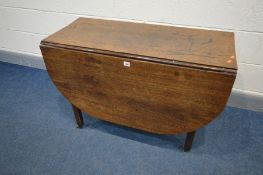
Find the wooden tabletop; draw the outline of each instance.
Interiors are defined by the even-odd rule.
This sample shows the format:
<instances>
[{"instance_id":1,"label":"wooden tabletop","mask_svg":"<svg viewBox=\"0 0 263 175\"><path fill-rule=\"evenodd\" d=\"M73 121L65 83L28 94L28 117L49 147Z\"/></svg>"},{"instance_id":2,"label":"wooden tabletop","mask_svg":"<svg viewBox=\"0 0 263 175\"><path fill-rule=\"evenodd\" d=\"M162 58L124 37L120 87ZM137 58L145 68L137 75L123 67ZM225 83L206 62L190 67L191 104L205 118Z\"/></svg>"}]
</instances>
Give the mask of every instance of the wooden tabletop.
<instances>
[{"instance_id":1,"label":"wooden tabletop","mask_svg":"<svg viewBox=\"0 0 263 175\"><path fill-rule=\"evenodd\" d=\"M111 54L122 57L128 57L145 60L158 60L162 62L173 63L179 65L192 65L201 67L205 67L212 70L236 71L237 68L234 41L234 33L230 32L215 31L209 30L197 29L169 26L138 23L86 18L79 18L68 26L43 40L40 44L46 44L85 51L94 52L105 54Z\"/></svg>"}]
</instances>

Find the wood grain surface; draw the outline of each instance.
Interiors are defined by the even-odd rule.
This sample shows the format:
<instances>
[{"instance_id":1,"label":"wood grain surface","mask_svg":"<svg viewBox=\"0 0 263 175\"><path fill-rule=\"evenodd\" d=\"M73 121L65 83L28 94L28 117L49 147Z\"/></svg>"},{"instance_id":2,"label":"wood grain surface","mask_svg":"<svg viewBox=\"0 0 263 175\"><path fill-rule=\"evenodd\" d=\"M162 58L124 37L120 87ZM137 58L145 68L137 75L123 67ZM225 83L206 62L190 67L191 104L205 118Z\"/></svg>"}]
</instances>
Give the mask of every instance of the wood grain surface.
<instances>
[{"instance_id":1,"label":"wood grain surface","mask_svg":"<svg viewBox=\"0 0 263 175\"><path fill-rule=\"evenodd\" d=\"M220 72L167 64L120 57L95 53L90 53L86 51L78 51L73 49L56 47L43 42L41 46L41 49L48 72L57 88L69 101L82 110L92 116L115 123L151 132L162 134L172 134L182 132L190 132L202 127L217 117L224 108L231 91L235 78L235 73ZM85 23L82 18L65 31L72 36L70 37L65 36L64 40L69 44L87 46L94 42L95 38L88 34L85 39L80 39L81 33L77 35L72 28L74 27L85 30L87 29L86 23L94 22L93 20L89 20ZM150 41L140 43L133 49L142 53L166 56L171 55L166 48L155 50L155 44L160 46L153 40L153 49L147 51L145 44L149 47ZM46 40L61 43L64 32L60 32L52 36ZM222 58L214 57L213 64L220 66L224 62ZM131 51L135 43L127 40L127 49L130 42ZM106 40L114 36L107 36L101 35L99 41L102 37ZM124 61L129 62L131 67L124 66ZM231 37L228 33L220 33L224 39L224 35ZM202 63L212 63L207 61L200 57ZM154 30L162 32L163 26ZM92 46L104 46L99 42ZM194 61L190 53L188 61ZM221 52L222 55L230 54L226 48L226 53ZM157 35L151 37L156 38L161 37ZM207 36L213 35L209 31ZM72 43L69 42L69 38L72 38ZM142 51L138 47L143 46ZM167 31L173 30L168 27ZM115 44L112 48L118 47ZM126 26L126 22L121 24ZM89 41L89 37L94 38ZM206 36L205 32L201 35ZM85 24L81 27L81 23Z\"/></svg>"},{"instance_id":2,"label":"wood grain surface","mask_svg":"<svg viewBox=\"0 0 263 175\"><path fill-rule=\"evenodd\" d=\"M210 70L216 70L228 72L235 72L237 68L234 41L234 34L231 32L226 32L198 29L194 29L170 26L154 25L139 23L126 22L107 20L97 19L79 18L75 22L54 34L43 40L41 44L47 44L63 48L73 49L122 57L127 57L142 60L153 60L159 62L166 62L177 65L186 65L190 67L204 68Z\"/></svg>"}]
</instances>

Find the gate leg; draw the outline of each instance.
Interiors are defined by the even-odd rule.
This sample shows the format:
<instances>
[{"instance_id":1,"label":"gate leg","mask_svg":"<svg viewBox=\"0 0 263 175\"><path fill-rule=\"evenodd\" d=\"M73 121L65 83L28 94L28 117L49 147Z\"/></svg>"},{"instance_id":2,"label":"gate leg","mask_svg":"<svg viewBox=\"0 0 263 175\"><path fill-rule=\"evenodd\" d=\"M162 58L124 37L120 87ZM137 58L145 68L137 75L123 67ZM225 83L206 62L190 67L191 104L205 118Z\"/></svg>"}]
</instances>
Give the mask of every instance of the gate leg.
<instances>
[{"instance_id":1,"label":"gate leg","mask_svg":"<svg viewBox=\"0 0 263 175\"><path fill-rule=\"evenodd\" d=\"M187 152L191 150L192 144L194 139L195 133L197 131L191 131L193 132L188 132L186 138L184 146L184 152Z\"/></svg>"},{"instance_id":2,"label":"gate leg","mask_svg":"<svg viewBox=\"0 0 263 175\"><path fill-rule=\"evenodd\" d=\"M72 104L72 106L75 117L78 129L79 127L80 129L83 125L83 118L81 110Z\"/></svg>"}]
</instances>

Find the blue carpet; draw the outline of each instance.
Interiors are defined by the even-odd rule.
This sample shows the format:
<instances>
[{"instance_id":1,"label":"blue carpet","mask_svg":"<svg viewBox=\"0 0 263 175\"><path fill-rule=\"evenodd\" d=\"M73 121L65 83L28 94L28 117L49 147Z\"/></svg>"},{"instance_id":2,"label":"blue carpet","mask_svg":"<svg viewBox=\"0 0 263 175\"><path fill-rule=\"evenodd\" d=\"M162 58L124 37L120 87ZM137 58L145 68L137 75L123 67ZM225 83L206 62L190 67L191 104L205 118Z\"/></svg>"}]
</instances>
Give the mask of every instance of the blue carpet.
<instances>
[{"instance_id":1,"label":"blue carpet","mask_svg":"<svg viewBox=\"0 0 263 175\"><path fill-rule=\"evenodd\" d=\"M0 62L0 175L18 175L23 174L27 175L56 174L70 175L77 174L96 174L119 175L142 174L146 175L163 174L168 175L181 174L186 175L207 174L252 175L263 175L263 114L237 108L227 107L221 115L209 125L198 131L191 152L185 153L180 149L186 135L156 135L112 124L91 118L85 115L85 126L81 129L75 128L75 123L71 106L57 90L50 80L46 71Z\"/></svg>"}]
</instances>

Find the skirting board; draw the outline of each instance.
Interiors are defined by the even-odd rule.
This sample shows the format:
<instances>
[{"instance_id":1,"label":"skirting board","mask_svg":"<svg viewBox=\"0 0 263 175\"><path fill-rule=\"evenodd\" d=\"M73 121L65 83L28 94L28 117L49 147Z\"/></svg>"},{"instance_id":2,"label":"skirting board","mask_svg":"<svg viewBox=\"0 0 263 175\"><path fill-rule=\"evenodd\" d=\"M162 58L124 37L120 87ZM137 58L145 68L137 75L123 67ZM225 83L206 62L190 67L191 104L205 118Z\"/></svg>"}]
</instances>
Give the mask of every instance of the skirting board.
<instances>
[{"instance_id":1,"label":"skirting board","mask_svg":"<svg viewBox=\"0 0 263 175\"><path fill-rule=\"evenodd\" d=\"M0 61L4 62L8 62L9 63L21 65L25 66L30 67L41 69L46 69L44 62L41 56L34 54L29 54L22 52L16 52L5 50L1 50L0 48Z\"/></svg>"},{"instance_id":2,"label":"skirting board","mask_svg":"<svg viewBox=\"0 0 263 175\"><path fill-rule=\"evenodd\" d=\"M233 89L227 105L230 106L240 108L247 109L260 112L263 112L263 94L254 92L241 90L237 89ZM31 54L27 54L22 52L15 52L3 50L0 50L0 61L26 66L41 69L46 69L44 62L41 56Z\"/></svg>"},{"instance_id":3,"label":"skirting board","mask_svg":"<svg viewBox=\"0 0 263 175\"><path fill-rule=\"evenodd\" d=\"M255 111L259 112L263 112L263 95L260 93L248 91L241 90L237 89L233 89L229 98L227 105L229 106L246 109Z\"/></svg>"}]
</instances>

